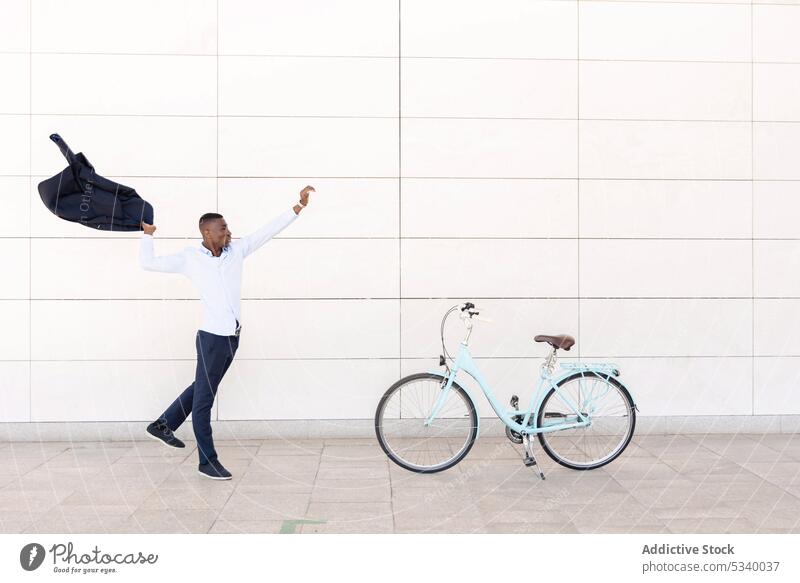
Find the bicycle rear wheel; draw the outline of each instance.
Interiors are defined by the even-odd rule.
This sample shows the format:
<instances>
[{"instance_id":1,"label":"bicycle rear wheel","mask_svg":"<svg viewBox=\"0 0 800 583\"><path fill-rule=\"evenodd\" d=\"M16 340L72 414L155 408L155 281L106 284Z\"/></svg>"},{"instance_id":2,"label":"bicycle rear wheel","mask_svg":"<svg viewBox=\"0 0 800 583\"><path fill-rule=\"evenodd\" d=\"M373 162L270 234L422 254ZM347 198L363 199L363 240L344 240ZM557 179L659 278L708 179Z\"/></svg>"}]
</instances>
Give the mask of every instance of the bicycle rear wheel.
<instances>
[{"instance_id":1,"label":"bicycle rear wheel","mask_svg":"<svg viewBox=\"0 0 800 583\"><path fill-rule=\"evenodd\" d=\"M469 452L477 436L478 420L474 404L463 388L454 382L437 416L429 426L424 424L446 383L446 379L433 373L418 373L400 379L386 391L378 405L375 417L376 436L381 447L390 459L405 469L421 473L432 473L442 471L455 465Z\"/></svg>"},{"instance_id":2,"label":"bicycle rear wheel","mask_svg":"<svg viewBox=\"0 0 800 583\"><path fill-rule=\"evenodd\" d=\"M578 418L572 407L566 403L570 402L592 423L587 426L538 434L540 443L547 454L556 462L566 467L579 470L594 469L610 463L624 451L631 439L635 428L635 409L633 401L626 388L613 377L607 377L591 371L576 373L558 382L559 394L553 389L545 396L538 417L538 426L577 422Z\"/></svg>"}]
</instances>

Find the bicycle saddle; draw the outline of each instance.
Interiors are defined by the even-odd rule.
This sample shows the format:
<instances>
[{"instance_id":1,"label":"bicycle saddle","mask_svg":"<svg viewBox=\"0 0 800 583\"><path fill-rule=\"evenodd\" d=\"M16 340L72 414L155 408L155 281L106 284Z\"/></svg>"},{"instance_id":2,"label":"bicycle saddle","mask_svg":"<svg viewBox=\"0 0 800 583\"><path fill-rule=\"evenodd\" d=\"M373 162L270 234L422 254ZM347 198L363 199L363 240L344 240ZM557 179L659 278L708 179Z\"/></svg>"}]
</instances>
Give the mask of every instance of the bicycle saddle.
<instances>
[{"instance_id":1,"label":"bicycle saddle","mask_svg":"<svg viewBox=\"0 0 800 583\"><path fill-rule=\"evenodd\" d=\"M555 348L560 348L568 351L575 343L575 339L569 335L557 335L553 336L549 335L537 335L534 339L535 342L546 342Z\"/></svg>"}]
</instances>

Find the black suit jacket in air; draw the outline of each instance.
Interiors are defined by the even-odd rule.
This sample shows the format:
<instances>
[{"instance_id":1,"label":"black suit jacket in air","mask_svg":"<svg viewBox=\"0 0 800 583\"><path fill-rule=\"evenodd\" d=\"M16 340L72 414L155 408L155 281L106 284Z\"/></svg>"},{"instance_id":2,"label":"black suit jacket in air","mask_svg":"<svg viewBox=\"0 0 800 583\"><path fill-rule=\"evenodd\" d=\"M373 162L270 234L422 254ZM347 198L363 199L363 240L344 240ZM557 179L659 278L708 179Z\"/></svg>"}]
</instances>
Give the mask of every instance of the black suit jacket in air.
<instances>
[{"instance_id":1,"label":"black suit jacket in air","mask_svg":"<svg viewBox=\"0 0 800 583\"><path fill-rule=\"evenodd\" d=\"M58 134L51 134L50 139L57 145L69 164L63 171L50 178L39 183L38 190L42 200L49 210L57 216L65 220L79 223L91 228L112 231L140 231L142 221L148 224L154 224L153 207L141 198L133 188L116 183L95 173L95 169L82 153L74 154Z\"/></svg>"}]
</instances>

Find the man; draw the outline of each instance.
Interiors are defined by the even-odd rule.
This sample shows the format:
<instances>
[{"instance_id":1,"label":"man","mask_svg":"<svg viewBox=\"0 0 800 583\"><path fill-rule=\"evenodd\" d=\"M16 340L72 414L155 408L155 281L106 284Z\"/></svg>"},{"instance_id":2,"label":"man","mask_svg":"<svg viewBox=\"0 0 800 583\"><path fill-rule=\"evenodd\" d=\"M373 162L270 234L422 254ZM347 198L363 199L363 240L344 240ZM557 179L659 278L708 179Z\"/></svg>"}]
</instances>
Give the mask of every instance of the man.
<instances>
[{"instance_id":1,"label":"man","mask_svg":"<svg viewBox=\"0 0 800 583\"><path fill-rule=\"evenodd\" d=\"M233 242L224 216L216 213L206 213L199 219L199 229L203 238L202 245L189 246L179 253L156 257L153 248L153 237L156 227L142 222L143 234L140 241L140 263L145 270L183 274L191 280L200 292L203 312L203 322L196 334L197 363L194 382L146 429L148 435L170 446L182 448L186 446L172 434L185 420L191 411L199 456L199 474L214 479L228 481L232 476L219 461L213 444L210 415L218 386L233 360L239 344L242 265L244 259L293 222L308 203L309 193L316 190L307 185L300 193L300 202L249 235Z\"/></svg>"}]
</instances>

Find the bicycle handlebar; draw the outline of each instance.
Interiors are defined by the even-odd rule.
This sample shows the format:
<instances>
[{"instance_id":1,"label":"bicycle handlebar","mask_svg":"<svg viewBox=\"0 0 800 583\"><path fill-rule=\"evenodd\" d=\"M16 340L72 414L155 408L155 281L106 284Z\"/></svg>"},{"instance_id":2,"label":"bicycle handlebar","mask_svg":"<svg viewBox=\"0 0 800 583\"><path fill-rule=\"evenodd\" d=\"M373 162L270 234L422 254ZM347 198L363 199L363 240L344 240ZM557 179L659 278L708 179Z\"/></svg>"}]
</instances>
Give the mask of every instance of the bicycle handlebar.
<instances>
[{"instance_id":1,"label":"bicycle handlebar","mask_svg":"<svg viewBox=\"0 0 800 583\"><path fill-rule=\"evenodd\" d=\"M493 320L484 317L480 317L481 310L475 306L472 302L466 302L458 306L461 311L461 318L466 322L468 317L471 320L478 320L491 323Z\"/></svg>"},{"instance_id":2,"label":"bicycle handlebar","mask_svg":"<svg viewBox=\"0 0 800 583\"><path fill-rule=\"evenodd\" d=\"M440 356L440 365L446 365L447 358L452 360L447 350L444 339L444 329L447 318L453 311L460 310L459 316L463 321L467 329L467 335L464 341L466 344L472 329L472 320L475 319L487 322L492 322L492 320L484 317L479 317L480 311L472 302L466 302L461 304L457 304L451 307L445 314L442 319L440 327L440 335L442 346L443 355Z\"/></svg>"}]
</instances>

